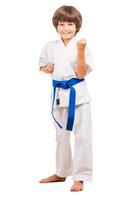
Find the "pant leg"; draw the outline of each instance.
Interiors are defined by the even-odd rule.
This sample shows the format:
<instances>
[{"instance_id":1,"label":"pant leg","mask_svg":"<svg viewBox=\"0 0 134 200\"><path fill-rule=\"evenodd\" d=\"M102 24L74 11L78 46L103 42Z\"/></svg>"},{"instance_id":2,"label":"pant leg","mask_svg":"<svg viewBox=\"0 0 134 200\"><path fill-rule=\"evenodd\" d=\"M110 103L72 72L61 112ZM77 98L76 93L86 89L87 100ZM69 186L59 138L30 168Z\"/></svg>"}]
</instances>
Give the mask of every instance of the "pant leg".
<instances>
[{"instance_id":1,"label":"pant leg","mask_svg":"<svg viewBox=\"0 0 134 200\"><path fill-rule=\"evenodd\" d=\"M59 108L55 110L55 114L56 118L61 124L63 127L63 129L60 129L55 122L56 134L56 144L57 142L56 149L56 173L58 176L65 177L72 175L72 155L70 141L70 136L71 132L66 130L65 131L67 119L67 112L68 112L67 108L63 107L65 108Z\"/></svg>"},{"instance_id":2,"label":"pant leg","mask_svg":"<svg viewBox=\"0 0 134 200\"><path fill-rule=\"evenodd\" d=\"M93 171L92 164L92 135L91 120L90 103L86 103L78 106L76 106L76 116L74 129L75 141L74 153L73 170L73 180L77 180L90 181L92 180L92 175Z\"/></svg>"}]
</instances>

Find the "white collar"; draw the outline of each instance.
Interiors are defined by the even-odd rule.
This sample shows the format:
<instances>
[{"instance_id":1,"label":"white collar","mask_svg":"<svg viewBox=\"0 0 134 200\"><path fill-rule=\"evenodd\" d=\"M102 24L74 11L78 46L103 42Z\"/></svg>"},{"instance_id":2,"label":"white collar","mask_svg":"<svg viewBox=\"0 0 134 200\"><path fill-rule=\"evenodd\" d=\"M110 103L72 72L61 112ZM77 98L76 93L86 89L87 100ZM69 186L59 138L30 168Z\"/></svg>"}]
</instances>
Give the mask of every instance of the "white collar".
<instances>
[{"instance_id":1,"label":"white collar","mask_svg":"<svg viewBox=\"0 0 134 200\"><path fill-rule=\"evenodd\" d=\"M59 40L59 42L62 46L63 47L65 48L65 49L69 47L73 44L76 43L76 37L74 36L69 42L66 47L65 46L63 41L61 37Z\"/></svg>"}]
</instances>

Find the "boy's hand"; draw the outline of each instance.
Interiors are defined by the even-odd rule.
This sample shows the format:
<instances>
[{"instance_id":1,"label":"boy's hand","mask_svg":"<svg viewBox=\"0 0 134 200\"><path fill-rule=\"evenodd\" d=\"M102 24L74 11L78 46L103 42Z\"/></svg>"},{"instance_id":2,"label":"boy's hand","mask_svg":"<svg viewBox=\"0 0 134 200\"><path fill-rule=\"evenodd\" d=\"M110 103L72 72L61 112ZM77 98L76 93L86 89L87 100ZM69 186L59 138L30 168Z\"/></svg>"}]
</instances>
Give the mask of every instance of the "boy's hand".
<instances>
[{"instance_id":1,"label":"boy's hand","mask_svg":"<svg viewBox=\"0 0 134 200\"><path fill-rule=\"evenodd\" d=\"M78 51L82 51L85 50L86 44L86 40L84 39L80 39L77 43L77 49Z\"/></svg>"},{"instance_id":2,"label":"boy's hand","mask_svg":"<svg viewBox=\"0 0 134 200\"><path fill-rule=\"evenodd\" d=\"M50 63L46 66L42 67L40 67L40 71L44 72L45 73L52 73L54 69L54 64Z\"/></svg>"}]
</instances>

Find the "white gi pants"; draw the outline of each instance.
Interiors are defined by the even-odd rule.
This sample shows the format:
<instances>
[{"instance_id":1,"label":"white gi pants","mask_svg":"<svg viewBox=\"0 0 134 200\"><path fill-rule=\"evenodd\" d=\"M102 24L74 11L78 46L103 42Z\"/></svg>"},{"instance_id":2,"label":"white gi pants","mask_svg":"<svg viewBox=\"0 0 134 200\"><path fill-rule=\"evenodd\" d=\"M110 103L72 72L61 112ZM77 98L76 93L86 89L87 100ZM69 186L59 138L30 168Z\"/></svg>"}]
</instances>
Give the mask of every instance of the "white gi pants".
<instances>
[{"instance_id":1,"label":"white gi pants","mask_svg":"<svg viewBox=\"0 0 134 200\"><path fill-rule=\"evenodd\" d=\"M56 174L61 177L66 177L72 175L73 180L90 181L92 181L92 175L93 171L92 166L92 139L91 120L90 103L83 103L85 104L78 105L76 106L75 111L75 115L74 126L73 131L75 140L74 143L74 155L72 160L72 155L70 141L70 137L72 133L73 132L65 130L67 122L68 114L68 108L66 107L62 107L55 109L54 110L54 114L57 120L63 127L63 129L60 129L56 123L54 122L56 130L56 140L57 144L56 151Z\"/></svg>"}]
</instances>

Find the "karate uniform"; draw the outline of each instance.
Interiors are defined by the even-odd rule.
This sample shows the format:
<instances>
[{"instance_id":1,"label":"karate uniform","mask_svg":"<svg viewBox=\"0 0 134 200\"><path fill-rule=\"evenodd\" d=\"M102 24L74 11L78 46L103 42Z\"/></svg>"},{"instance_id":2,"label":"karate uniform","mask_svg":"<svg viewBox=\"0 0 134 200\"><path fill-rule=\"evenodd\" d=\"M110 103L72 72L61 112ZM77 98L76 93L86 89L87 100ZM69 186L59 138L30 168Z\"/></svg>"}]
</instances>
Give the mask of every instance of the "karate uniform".
<instances>
[{"instance_id":1,"label":"karate uniform","mask_svg":"<svg viewBox=\"0 0 134 200\"><path fill-rule=\"evenodd\" d=\"M93 173L92 164L92 137L90 105L91 99L89 92L87 88L85 80L73 86L75 90L76 94L75 107L75 115L73 127L73 131L75 138L75 143L74 156L73 160L71 151L70 140L71 131L66 130L66 126L68 117L68 109L69 105L70 89L57 88L56 91L54 103L53 105L54 115L56 119L62 126L61 129L54 120L54 124L56 131L56 140L57 144L56 151L56 173L58 176L65 177L72 175L74 180L92 181L92 171ZM39 61L39 67L47 65L49 63L54 63L54 70L51 75L52 79L60 81L69 80L73 78L77 78L75 71L76 64L77 50L77 42L76 37L73 37L66 47L65 46L61 38L59 40L48 42L44 47L41 53ZM94 68L94 64L92 55L90 49L86 46L85 52L85 56L86 64L92 68ZM54 95L52 91L51 95L52 101Z\"/></svg>"}]
</instances>

